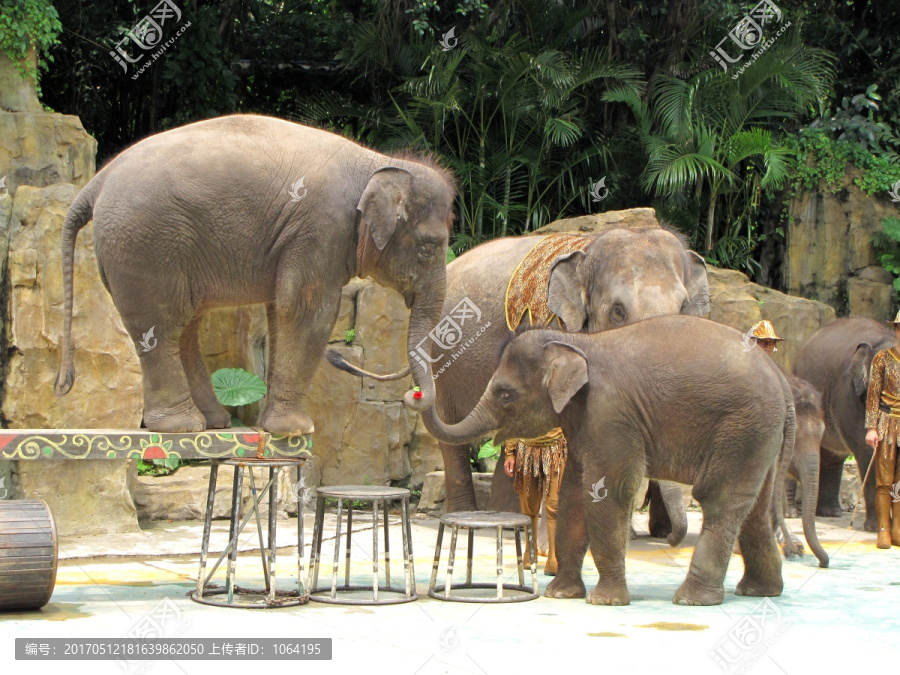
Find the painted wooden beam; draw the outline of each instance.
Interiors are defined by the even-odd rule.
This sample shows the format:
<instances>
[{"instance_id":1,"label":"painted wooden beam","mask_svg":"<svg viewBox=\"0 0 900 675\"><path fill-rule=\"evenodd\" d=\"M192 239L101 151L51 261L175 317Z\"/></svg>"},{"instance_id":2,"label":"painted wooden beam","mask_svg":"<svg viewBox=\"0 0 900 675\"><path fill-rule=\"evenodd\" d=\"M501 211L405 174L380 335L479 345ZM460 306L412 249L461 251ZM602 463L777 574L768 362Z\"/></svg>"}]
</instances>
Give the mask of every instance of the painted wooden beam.
<instances>
[{"instance_id":1,"label":"painted wooden beam","mask_svg":"<svg viewBox=\"0 0 900 675\"><path fill-rule=\"evenodd\" d=\"M146 430L72 429L53 430L43 429L0 429L0 460L86 459L163 459L171 457L182 459L275 458L311 458L312 440L311 435L297 436L286 436L271 434L247 427L190 433L157 433Z\"/></svg>"}]
</instances>

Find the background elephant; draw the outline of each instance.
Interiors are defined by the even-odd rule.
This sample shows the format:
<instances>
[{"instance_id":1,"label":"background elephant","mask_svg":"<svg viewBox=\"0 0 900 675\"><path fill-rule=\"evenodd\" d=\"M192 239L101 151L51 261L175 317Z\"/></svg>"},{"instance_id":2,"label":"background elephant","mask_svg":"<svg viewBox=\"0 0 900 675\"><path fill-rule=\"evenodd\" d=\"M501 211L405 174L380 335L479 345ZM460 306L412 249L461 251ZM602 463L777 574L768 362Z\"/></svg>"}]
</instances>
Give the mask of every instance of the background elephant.
<instances>
[{"instance_id":1,"label":"background elephant","mask_svg":"<svg viewBox=\"0 0 900 675\"><path fill-rule=\"evenodd\" d=\"M548 308L561 319L568 332L597 332L660 315L683 313L705 316L709 311L709 291L704 258L687 249L682 238L663 228L633 229L618 228L593 235L594 241L582 252L569 253L549 262L551 269L546 299ZM436 378L436 404L439 417L452 423L463 419L472 411L499 361L504 348L516 335L532 326L527 312L514 334L505 321L506 289L516 268L538 241L537 236L491 240L458 257L447 266L447 295L443 314L448 315L467 297L481 312L481 322L462 337L466 342L476 335L479 326L489 326ZM440 443L445 470L447 511L474 510L476 505L468 445ZM519 511L512 479L504 474L501 461L495 470L488 509ZM432 359L442 353L437 344L430 344ZM420 410L426 406L418 400L413 407ZM668 494L675 495L677 490L667 489Z\"/></svg>"},{"instance_id":2,"label":"background elephant","mask_svg":"<svg viewBox=\"0 0 900 675\"><path fill-rule=\"evenodd\" d=\"M559 573L545 590L549 597L584 597L581 566L588 542L601 579L587 600L595 604L629 604L630 596L625 581L624 559L633 499L644 475L693 485L692 494L703 509L703 524L686 580L675 594L675 603L709 605L723 602L724 577L738 531L744 558L744 574L735 591L739 595L772 596L782 593L781 561L771 524L773 487L784 480L786 450L794 444L795 416L790 386L780 368L761 350L743 350L741 332L708 320L687 316L663 316L605 332L578 335L544 330L529 331L509 343L481 399L464 421L448 426L429 408L422 415L429 432L447 443L467 442L494 431L495 442L540 436L543 429L561 426L569 442L569 456L561 490L558 545Z\"/></svg>"},{"instance_id":3,"label":"background elephant","mask_svg":"<svg viewBox=\"0 0 900 675\"><path fill-rule=\"evenodd\" d=\"M229 414L217 401L198 347L197 328L202 312L211 307L266 303L269 335L268 393L257 423L268 432L287 434L312 433L313 424L300 405L338 315L341 289L353 276L367 276L402 293L411 312L408 336L410 350L424 338L440 318L446 289L445 263L455 190L451 176L432 161L387 157L332 133L269 117L236 115L195 123L149 137L118 155L86 185L72 204L65 221L62 240L65 293L65 319L61 367L56 386L58 396L68 392L75 378L71 337L73 246L79 229L93 217L95 248L101 277L135 343L141 361L145 426L154 431L189 432L229 426ZM426 403L434 400L431 369L416 369L415 380Z\"/></svg>"},{"instance_id":4,"label":"background elephant","mask_svg":"<svg viewBox=\"0 0 900 675\"><path fill-rule=\"evenodd\" d=\"M825 420L821 394L809 383L795 376L787 375L787 379L791 389L796 413L796 432L788 474L792 479L799 481L802 487L802 524L805 538L810 549L819 561L819 567L827 568L829 564L829 557L819 542L815 527L815 516L818 499L820 454L821 441L825 430ZM784 527L784 548L786 557L802 554L802 548L794 543L786 527ZM787 490L787 484L793 480L785 481L784 488L776 486L779 493L774 502L778 522L784 526L782 489ZM789 508L793 500L787 499Z\"/></svg>"},{"instance_id":5,"label":"background elephant","mask_svg":"<svg viewBox=\"0 0 900 675\"><path fill-rule=\"evenodd\" d=\"M875 353L896 344L895 332L888 326L868 318L844 318L835 321L815 332L801 350L794 363L794 373L809 382L821 393L826 424L821 444L819 489L817 515L835 517L841 515L840 488L844 459L852 453L863 477L872 457L872 449L865 444L864 415L870 368ZM876 532L874 475L864 485L866 508L865 531Z\"/></svg>"}]
</instances>

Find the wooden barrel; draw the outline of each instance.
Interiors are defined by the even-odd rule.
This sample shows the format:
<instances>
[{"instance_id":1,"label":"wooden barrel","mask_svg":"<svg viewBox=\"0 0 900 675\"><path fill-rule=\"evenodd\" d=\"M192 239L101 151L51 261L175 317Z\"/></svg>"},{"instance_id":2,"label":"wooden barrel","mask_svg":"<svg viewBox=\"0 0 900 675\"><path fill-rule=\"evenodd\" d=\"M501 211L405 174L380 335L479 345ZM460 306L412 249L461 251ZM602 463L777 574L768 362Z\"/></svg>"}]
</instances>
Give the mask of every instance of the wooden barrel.
<instances>
[{"instance_id":1,"label":"wooden barrel","mask_svg":"<svg viewBox=\"0 0 900 675\"><path fill-rule=\"evenodd\" d=\"M54 519L47 504L42 499L27 500L0 500L0 611L33 610L43 607L50 600L55 584L57 568L57 533Z\"/></svg>"}]
</instances>

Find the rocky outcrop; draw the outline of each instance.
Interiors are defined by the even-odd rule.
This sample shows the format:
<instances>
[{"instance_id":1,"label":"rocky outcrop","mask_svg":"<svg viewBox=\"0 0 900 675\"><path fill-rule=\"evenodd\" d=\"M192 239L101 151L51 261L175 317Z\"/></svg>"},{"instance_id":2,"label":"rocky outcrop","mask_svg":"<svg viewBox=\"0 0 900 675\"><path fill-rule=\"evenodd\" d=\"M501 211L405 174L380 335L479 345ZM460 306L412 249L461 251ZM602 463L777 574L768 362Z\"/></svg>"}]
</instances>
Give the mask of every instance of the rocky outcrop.
<instances>
[{"instance_id":1,"label":"rocky outcrop","mask_svg":"<svg viewBox=\"0 0 900 675\"><path fill-rule=\"evenodd\" d=\"M623 228L637 228L660 227L653 208L644 207L617 211L611 211L555 221L534 231L533 234L546 234L558 232L600 232L608 229Z\"/></svg>"},{"instance_id":2,"label":"rocky outcrop","mask_svg":"<svg viewBox=\"0 0 900 675\"><path fill-rule=\"evenodd\" d=\"M880 320L893 319L897 304L891 276L880 264L872 240L875 233L882 231L882 222L885 218L899 215L896 206L884 195L869 196L852 182L862 174L857 168L849 167L836 194L829 192L824 184L816 192L802 193L790 202L790 222L786 237L786 259L784 263L784 283L789 293L817 299L833 307L839 316L864 316Z\"/></svg>"},{"instance_id":3,"label":"rocky outcrop","mask_svg":"<svg viewBox=\"0 0 900 675\"><path fill-rule=\"evenodd\" d=\"M15 428L136 428L141 420L140 372L135 350L99 277L93 252L92 225L82 230L76 245L74 278L77 296L73 316L73 337L76 344L75 365L79 383L67 397L55 397L52 386L58 371L63 299L60 234L66 211L77 192L93 175L96 142L86 134L77 118L40 112L0 112L0 166L5 166L8 193L0 204L0 219L6 272L4 336L5 378L1 411L7 426ZM21 462L12 467L10 498L44 498L54 514L59 535L139 531L131 490L135 473L134 462Z\"/></svg>"},{"instance_id":4,"label":"rocky outcrop","mask_svg":"<svg viewBox=\"0 0 900 675\"><path fill-rule=\"evenodd\" d=\"M733 327L743 332L749 330L758 320L765 319L771 321L777 334L786 340L779 343L773 358L782 366L789 370L799 349L814 332L835 319L835 310L822 302L785 294L751 282L744 274L733 270L725 270L709 267L708 274L710 293L710 319Z\"/></svg>"}]
</instances>

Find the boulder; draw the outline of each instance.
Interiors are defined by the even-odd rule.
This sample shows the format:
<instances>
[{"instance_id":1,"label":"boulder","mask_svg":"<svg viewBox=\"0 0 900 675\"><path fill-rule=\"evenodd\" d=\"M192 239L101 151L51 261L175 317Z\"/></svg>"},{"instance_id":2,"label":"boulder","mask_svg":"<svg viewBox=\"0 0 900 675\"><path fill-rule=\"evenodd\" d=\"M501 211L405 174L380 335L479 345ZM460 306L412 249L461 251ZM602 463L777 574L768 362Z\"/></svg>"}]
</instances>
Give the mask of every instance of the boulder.
<instances>
[{"instance_id":1,"label":"boulder","mask_svg":"<svg viewBox=\"0 0 900 675\"><path fill-rule=\"evenodd\" d=\"M129 533L140 531L132 492L136 475L136 461L106 460L74 461L60 460L17 461L16 498L43 499L49 506L56 522L58 536Z\"/></svg>"},{"instance_id":2,"label":"boulder","mask_svg":"<svg viewBox=\"0 0 900 675\"><path fill-rule=\"evenodd\" d=\"M444 505L446 500L445 471L437 471L426 474L419 503L416 511L437 515L444 513ZM474 472L473 477L477 510L486 510L490 494L491 481L493 477L493 473L482 473Z\"/></svg>"},{"instance_id":3,"label":"boulder","mask_svg":"<svg viewBox=\"0 0 900 675\"><path fill-rule=\"evenodd\" d=\"M200 520L204 519L207 503L210 466L185 466L166 476L138 476L134 492L134 500L139 521L168 520ZM234 470L233 466L221 465L218 472L213 517L217 519L228 519L230 515ZM284 470L279 473L277 510L279 519L287 518L290 513L297 513L295 479L293 471ZM245 473L242 489L242 513L247 514L253 502L249 475ZM267 479L267 469L255 469L254 474L257 490L263 488ZM262 502L261 515L268 514L268 494Z\"/></svg>"},{"instance_id":4,"label":"boulder","mask_svg":"<svg viewBox=\"0 0 900 675\"><path fill-rule=\"evenodd\" d=\"M897 307L896 293L893 288L891 276L879 264L877 252L872 243L873 236L882 230L882 220L897 215L896 207L885 194L869 196L854 183L862 175L859 169L848 165L839 190L831 193L823 182L815 192L803 192L792 199L789 209L790 224L786 232L786 258L784 262L784 283L789 293L817 299L832 306L839 316L864 316L885 321L893 318Z\"/></svg>"},{"instance_id":5,"label":"boulder","mask_svg":"<svg viewBox=\"0 0 900 675\"><path fill-rule=\"evenodd\" d=\"M789 370L798 350L815 331L835 319L835 310L822 302L785 294L751 282L742 272L714 268L710 266L708 270L710 293L710 319L733 327L743 332L748 331L758 320L765 319L771 321L777 334L786 340L779 343L773 358L782 366Z\"/></svg>"},{"instance_id":6,"label":"boulder","mask_svg":"<svg viewBox=\"0 0 900 675\"><path fill-rule=\"evenodd\" d=\"M622 228L637 228L660 227L653 208L645 207L616 211L611 211L565 219L555 221L536 230L532 234L545 234L559 232L601 232L609 229Z\"/></svg>"}]
</instances>

